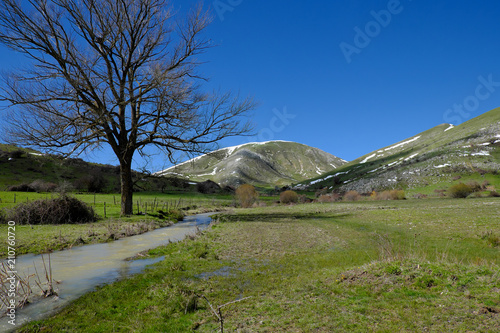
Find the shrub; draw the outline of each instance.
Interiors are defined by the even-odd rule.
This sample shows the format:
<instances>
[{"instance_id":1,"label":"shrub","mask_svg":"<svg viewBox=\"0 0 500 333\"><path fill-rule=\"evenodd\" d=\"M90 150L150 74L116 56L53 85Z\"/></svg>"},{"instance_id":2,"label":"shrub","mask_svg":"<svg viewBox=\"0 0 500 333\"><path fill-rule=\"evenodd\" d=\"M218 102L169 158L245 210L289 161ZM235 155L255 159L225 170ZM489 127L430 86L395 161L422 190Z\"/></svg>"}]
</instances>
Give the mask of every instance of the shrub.
<instances>
[{"instance_id":1,"label":"shrub","mask_svg":"<svg viewBox=\"0 0 500 333\"><path fill-rule=\"evenodd\" d=\"M472 191L473 192L478 192L482 190L482 188L480 184L476 181L472 180L468 182L466 184Z\"/></svg>"},{"instance_id":2,"label":"shrub","mask_svg":"<svg viewBox=\"0 0 500 333\"><path fill-rule=\"evenodd\" d=\"M18 185L9 186L6 191L24 192L35 192L35 190L28 184L22 184Z\"/></svg>"},{"instance_id":3,"label":"shrub","mask_svg":"<svg viewBox=\"0 0 500 333\"><path fill-rule=\"evenodd\" d=\"M359 200L361 196L357 191L353 190L352 191L348 191L343 197L344 201L357 201Z\"/></svg>"},{"instance_id":4,"label":"shrub","mask_svg":"<svg viewBox=\"0 0 500 333\"><path fill-rule=\"evenodd\" d=\"M500 236L496 235L491 231L487 231L480 236L480 238L487 241L491 247L496 247L500 246Z\"/></svg>"},{"instance_id":5,"label":"shrub","mask_svg":"<svg viewBox=\"0 0 500 333\"><path fill-rule=\"evenodd\" d=\"M10 152L10 157L13 158L20 158L25 154L24 151L20 150L15 150Z\"/></svg>"},{"instance_id":6,"label":"shrub","mask_svg":"<svg viewBox=\"0 0 500 333\"><path fill-rule=\"evenodd\" d=\"M58 192L62 194L66 194L66 193L74 191L74 187L73 186L70 182L66 181L62 181L64 182L60 183L57 189Z\"/></svg>"},{"instance_id":7,"label":"shrub","mask_svg":"<svg viewBox=\"0 0 500 333\"><path fill-rule=\"evenodd\" d=\"M57 184L49 182L46 182L42 180L35 180L29 185L34 191L39 192L51 192L55 191L58 187Z\"/></svg>"},{"instance_id":8,"label":"shrub","mask_svg":"<svg viewBox=\"0 0 500 333\"><path fill-rule=\"evenodd\" d=\"M452 198L467 198L473 191L468 185L461 183L449 187L448 191L448 195Z\"/></svg>"},{"instance_id":9,"label":"shrub","mask_svg":"<svg viewBox=\"0 0 500 333\"><path fill-rule=\"evenodd\" d=\"M14 207L8 215L8 220L13 220L20 224L30 224L34 225L45 224L71 224L93 222L97 220L97 216L92 207L81 201L75 198L67 196L60 196L62 197L52 199L38 200L20 204Z\"/></svg>"},{"instance_id":10,"label":"shrub","mask_svg":"<svg viewBox=\"0 0 500 333\"><path fill-rule=\"evenodd\" d=\"M218 184L210 180L206 180L206 181L199 183L196 185L196 189L199 193L206 194L212 194L220 192L221 188Z\"/></svg>"},{"instance_id":11,"label":"shrub","mask_svg":"<svg viewBox=\"0 0 500 333\"><path fill-rule=\"evenodd\" d=\"M405 192L402 190L391 190L390 193L391 200L404 200L406 199Z\"/></svg>"},{"instance_id":12,"label":"shrub","mask_svg":"<svg viewBox=\"0 0 500 333\"><path fill-rule=\"evenodd\" d=\"M8 222L7 220L7 216L5 211L4 209L0 209L0 224L4 224Z\"/></svg>"},{"instance_id":13,"label":"shrub","mask_svg":"<svg viewBox=\"0 0 500 333\"><path fill-rule=\"evenodd\" d=\"M239 186L237 190L236 191L236 197L237 197L239 201L241 206L245 208L251 207L257 200L258 198L258 194L254 186L253 186L249 184L244 184L240 186Z\"/></svg>"},{"instance_id":14,"label":"shrub","mask_svg":"<svg viewBox=\"0 0 500 333\"><path fill-rule=\"evenodd\" d=\"M326 194L322 195L318 198L318 202L325 203L330 203L340 201L341 197L338 193L332 193L330 194Z\"/></svg>"},{"instance_id":15,"label":"shrub","mask_svg":"<svg viewBox=\"0 0 500 333\"><path fill-rule=\"evenodd\" d=\"M298 199L300 203L311 203L313 200L309 198L305 195L299 195L299 199Z\"/></svg>"},{"instance_id":16,"label":"shrub","mask_svg":"<svg viewBox=\"0 0 500 333\"><path fill-rule=\"evenodd\" d=\"M438 196L443 197L445 196L445 192L448 190L442 189L435 189L434 192L437 193Z\"/></svg>"},{"instance_id":17,"label":"shrub","mask_svg":"<svg viewBox=\"0 0 500 333\"><path fill-rule=\"evenodd\" d=\"M298 194L294 191L292 190L288 190L283 192L280 194L280 201L282 204L297 203L299 199L299 198Z\"/></svg>"},{"instance_id":18,"label":"shrub","mask_svg":"<svg viewBox=\"0 0 500 333\"><path fill-rule=\"evenodd\" d=\"M103 192L107 182L102 173L98 172L84 176L75 182L75 187L79 190L85 190L91 193L99 193Z\"/></svg>"},{"instance_id":19,"label":"shrub","mask_svg":"<svg viewBox=\"0 0 500 333\"><path fill-rule=\"evenodd\" d=\"M500 193L499 193L496 191L492 190L491 192L490 190L489 197L500 197Z\"/></svg>"},{"instance_id":20,"label":"shrub","mask_svg":"<svg viewBox=\"0 0 500 333\"><path fill-rule=\"evenodd\" d=\"M406 199L404 190L387 190L389 191L384 191L378 193L374 191L371 193L370 197L375 200L404 200Z\"/></svg>"}]
</instances>

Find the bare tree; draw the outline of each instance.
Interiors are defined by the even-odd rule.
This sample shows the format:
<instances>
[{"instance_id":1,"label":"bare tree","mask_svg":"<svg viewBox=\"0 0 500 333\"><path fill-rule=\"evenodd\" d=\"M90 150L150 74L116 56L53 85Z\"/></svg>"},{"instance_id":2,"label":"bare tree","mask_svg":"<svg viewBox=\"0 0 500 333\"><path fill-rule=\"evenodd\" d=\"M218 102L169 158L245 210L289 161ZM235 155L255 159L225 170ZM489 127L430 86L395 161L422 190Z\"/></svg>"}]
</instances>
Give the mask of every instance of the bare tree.
<instances>
[{"instance_id":1,"label":"bare tree","mask_svg":"<svg viewBox=\"0 0 500 333\"><path fill-rule=\"evenodd\" d=\"M132 161L135 153L145 154L145 147L153 146L163 150L172 162L176 152L206 152L223 138L248 133L249 124L245 117L256 106L252 99L242 99L229 93L203 93L199 84L206 80L197 73L199 62L196 57L210 47L210 41L200 36L211 20L199 5L180 21L164 0L29 0L22 3L18 0L0 0L0 42L12 50L22 53L31 60L32 67L3 74L0 90L0 100L7 101L12 107L5 130L10 138L24 145L67 154L78 154L107 144L112 148L120 164L121 190L121 214L126 215L132 214Z\"/></svg>"}]
</instances>

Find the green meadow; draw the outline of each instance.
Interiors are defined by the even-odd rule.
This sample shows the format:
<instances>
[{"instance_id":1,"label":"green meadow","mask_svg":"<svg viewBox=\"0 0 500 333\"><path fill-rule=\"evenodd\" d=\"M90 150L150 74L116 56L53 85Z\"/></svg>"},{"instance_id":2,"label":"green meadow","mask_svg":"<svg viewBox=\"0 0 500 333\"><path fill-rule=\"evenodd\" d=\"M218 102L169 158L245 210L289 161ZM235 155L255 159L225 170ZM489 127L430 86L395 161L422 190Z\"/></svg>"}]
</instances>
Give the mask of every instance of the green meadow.
<instances>
[{"instance_id":1,"label":"green meadow","mask_svg":"<svg viewBox=\"0 0 500 333\"><path fill-rule=\"evenodd\" d=\"M150 251L150 256L165 256L164 260L152 266L143 273L103 287L82 297L53 317L28 324L19 332L216 332L222 329L227 332L498 332L500 328L500 202L497 198L470 198L466 199L434 199L391 201L364 201L349 203L319 203L288 206L273 205L247 209L232 209L216 216L213 226L195 237Z\"/></svg>"},{"instance_id":2,"label":"green meadow","mask_svg":"<svg viewBox=\"0 0 500 333\"><path fill-rule=\"evenodd\" d=\"M65 249L81 245L106 242L167 226L175 222L184 215L198 212L223 210L234 203L234 199L227 195L203 195L195 193L178 194L152 193L145 192L134 194L134 215L127 217L120 217L120 194L84 194L73 193L69 195L79 199L91 206L99 218L98 222L81 224L39 225L16 225L16 248L17 254L34 253L44 253L49 251ZM0 209L9 210L20 204L30 203L34 201L58 197L60 194L52 193L18 192L0 192ZM170 212L167 219L158 217L158 210ZM0 224L0 234L7 234L7 224ZM6 257L6 247L1 247L0 252L0 257Z\"/></svg>"}]
</instances>

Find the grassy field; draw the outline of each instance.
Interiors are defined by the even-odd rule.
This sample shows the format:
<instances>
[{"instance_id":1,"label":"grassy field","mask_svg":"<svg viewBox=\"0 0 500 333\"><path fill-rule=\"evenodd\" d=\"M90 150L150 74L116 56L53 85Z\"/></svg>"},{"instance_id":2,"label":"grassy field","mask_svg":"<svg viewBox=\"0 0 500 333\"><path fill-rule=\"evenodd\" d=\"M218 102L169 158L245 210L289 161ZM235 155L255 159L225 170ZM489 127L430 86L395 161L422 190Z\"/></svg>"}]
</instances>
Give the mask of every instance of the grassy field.
<instances>
[{"instance_id":1,"label":"grassy field","mask_svg":"<svg viewBox=\"0 0 500 333\"><path fill-rule=\"evenodd\" d=\"M29 324L20 332L213 332L219 330L223 320L224 332L251 332L498 332L500 328L500 200L493 198L459 200L440 199L275 206L236 210L232 213L221 215L213 227L197 237L150 251L150 255L165 255L165 259L141 274L101 288L81 298L53 318Z\"/></svg>"},{"instance_id":2,"label":"grassy field","mask_svg":"<svg viewBox=\"0 0 500 333\"><path fill-rule=\"evenodd\" d=\"M43 253L52 250L60 250L79 245L106 242L166 226L173 221L166 221L154 216L157 210L175 210L181 213L195 213L200 210L211 210L215 211L223 209L233 203L233 198L228 195L205 195L193 193L186 194L136 193L134 197L134 215L129 217L120 217L120 194L70 194L73 196L89 204L100 217L99 221L94 223L55 225L16 225L16 248L17 254L34 253ZM0 192L0 209L8 210L19 204L58 196L58 194L46 193L16 192ZM8 226L0 223L0 234L6 235ZM6 246L1 246L0 251L0 259L6 256Z\"/></svg>"}]
</instances>

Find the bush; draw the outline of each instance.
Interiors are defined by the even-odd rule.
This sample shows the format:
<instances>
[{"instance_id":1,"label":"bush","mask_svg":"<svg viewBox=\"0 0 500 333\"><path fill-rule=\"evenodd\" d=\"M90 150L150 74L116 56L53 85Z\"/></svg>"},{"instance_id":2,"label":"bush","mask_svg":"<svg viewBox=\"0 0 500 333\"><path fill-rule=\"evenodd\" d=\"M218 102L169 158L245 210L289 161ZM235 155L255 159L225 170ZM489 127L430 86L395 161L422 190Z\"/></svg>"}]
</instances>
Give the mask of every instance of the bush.
<instances>
[{"instance_id":1,"label":"bush","mask_svg":"<svg viewBox=\"0 0 500 333\"><path fill-rule=\"evenodd\" d=\"M4 209L0 209L0 224L4 224L8 222L7 220L7 216L5 211Z\"/></svg>"},{"instance_id":2,"label":"bush","mask_svg":"<svg viewBox=\"0 0 500 333\"><path fill-rule=\"evenodd\" d=\"M292 190L288 190L283 192L280 194L280 201L282 204L297 203L299 199L299 198L298 194L294 191Z\"/></svg>"},{"instance_id":3,"label":"bush","mask_svg":"<svg viewBox=\"0 0 500 333\"><path fill-rule=\"evenodd\" d=\"M197 192L204 194L212 194L220 192L221 188L218 184L210 180L205 181L197 184L196 187Z\"/></svg>"},{"instance_id":4,"label":"bush","mask_svg":"<svg viewBox=\"0 0 500 333\"><path fill-rule=\"evenodd\" d=\"M467 198L470 194L474 192L471 188L471 187L465 184L461 183L449 187L448 191L448 195L452 198Z\"/></svg>"},{"instance_id":5,"label":"bush","mask_svg":"<svg viewBox=\"0 0 500 333\"><path fill-rule=\"evenodd\" d=\"M85 190L90 193L99 193L103 192L107 182L105 178L102 173L98 172L96 173L84 176L75 182L75 187L79 190Z\"/></svg>"},{"instance_id":6,"label":"bush","mask_svg":"<svg viewBox=\"0 0 500 333\"><path fill-rule=\"evenodd\" d=\"M404 190L388 190L390 191L385 191L377 193L378 192L373 191L370 196L372 199L377 200L404 200L406 199Z\"/></svg>"},{"instance_id":7,"label":"bush","mask_svg":"<svg viewBox=\"0 0 500 333\"><path fill-rule=\"evenodd\" d=\"M251 207L257 200L258 198L258 194L254 186L253 186L249 184L244 184L240 186L239 186L237 190L236 191L236 196L238 199L242 207L245 208Z\"/></svg>"},{"instance_id":8,"label":"bush","mask_svg":"<svg viewBox=\"0 0 500 333\"><path fill-rule=\"evenodd\" d=\"M97 216L92 207L81 201L75 198L67 196L63 196L58 198L52 199L38 200L20 204L14 207L8 215L8 220L13 220L20 224L29 224L33 225L48 224L71 224L93 222L97 220Z\"/></svg>"},{"instance_id":9,"label":"bush","mask_svg":"<svg viewBox=\"0 0 500 333\"><path fill-rule=\"evenodd\" d=\"M35 190L28 184L22 184L18 185L13 185L7 188L7 191L22 192L35 192Z\"/></svg>"},{"instance_id":10,"label":"bush","mask_svg":"<svg viewBox=\"0 0 500 333\"><path fill-rule=\"evenodd\" d=\"M329 193L331 194L326 194L322 195L318 198L318 202L323 203L330 203L340 201L341 197L338 193Z\"/></svg>"},{"instance_id":11,"label":"bush","mask_svg":"<svg viewBox=\"0 0 500 333\"><path fill-rule=\"evenodd\" d=\"M489 197L500 197L500 193L499 193L496 191L492 190L491 192L490 190Z\"/></svg>"},{"instance_id":12,"label":"bush","mask_svg":"<svg viewBox=\"0 0 500 333\"><path fill-rule=\"evenodd\" d=\"M46 182L42 180L34 180L29 186L35 191L40 193L41 192L51 192L55 191L58 187L57 184L49 182Z\"/></svg>"},{"instance_id":13,"label":"bush","mask_svg":"<svg viewBox=\"0 0 500 333\"><path fill-rule=\"evenodd\" d=\"M357 191L353 190L354 191L349 191L343 196L344 201L357 201L359 200L361 196Z\"/></svg>"},{"instance_id":14,"label":"bush","mask_svg":"<svg viewBox=\"0 0 500 333\"><path fill-rule=\"evenodd\" d=\"M16 159L16 158L20 158L25 154L24 151L20 150L15 150L10 152L10 157Z\"/></svg>"},{"instance_id":15,"label":"bush","mask_svg":"<svg viewBox=\"0 0 500 333\"><path fill-rule=\"evenodd\" d=\"M298 199L300 203L309 203L313 202L313 200L309 198L305 195L299 195L299 198Z\"/></svg>"},{"instance_id":16,"label":"bush","mask_svg":"<svg viewBox=\"0 0 500 333\"><path fill-rule=\"evenodd\" d=\"M476 181L472 180L468 182L467 183L466 185L470 188L472 192L478 192L482 190L482 189L481 185Z\"/></svg>"}]
</instances>

